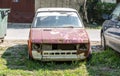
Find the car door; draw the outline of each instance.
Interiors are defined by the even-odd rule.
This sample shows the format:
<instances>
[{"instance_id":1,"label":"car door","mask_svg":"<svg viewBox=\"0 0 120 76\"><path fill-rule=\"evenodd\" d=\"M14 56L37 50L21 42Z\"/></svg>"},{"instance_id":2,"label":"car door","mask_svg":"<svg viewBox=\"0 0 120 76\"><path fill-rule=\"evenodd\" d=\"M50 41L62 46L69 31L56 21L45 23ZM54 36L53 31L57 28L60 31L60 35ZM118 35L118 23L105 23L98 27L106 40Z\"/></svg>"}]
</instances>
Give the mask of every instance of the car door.
<instances>
[{"instance_id":1,"label":"car door","mask_svg":"<svg viewBox=\"0 0 120 76\"><path fill-rule=\"evenodd\" d=\"M103 25L103 29L105 38L106 45L107 45L114 49L115 50L119 51L120 53L120 4L118 4L116 8L114 10L110 16L110 19L105 21Z\"/></svg>"},{"instance_id":2,"label":"car door","mask_svg":"<svg viewBox=\"0 0 120 76\"><path fill-rule=\"evenodd\" d=\"M109 46L115 50L118 50L116 51L120 52L120 21L116 20L111 20L109 23L109 28L107 28L107 30L105 32L105 36L107 40L106 39L108 46Z\"/></svg>"},{"instance_id":3,"label":"car door","mask_svg":"<svg viewBox=\"0 0 120 76\"><path fill-rule=\"evenodd\" d=\"M103 27L104 33L106 44L106 45L110 46L111 43L110 43L112 39L111 40L112 36L112 32L116 31L113 29L115 29L114 26L115 28L115 23L117 23L113 20L106 20L104 23Z\"/></svg>"},{"instance_id":4,"label":"car door","mask_svg":"<svg viewBox=\"0 0 120 76\"><path fill-rule=\"evenodd\" d=\"M111 32L113 35L113 40L110 41L114 42L112 44L112 48L118 51L119 53L120 51L120 21L118 21L114 27L113 30L115 31Z\"/></svg>"}]
</instances>

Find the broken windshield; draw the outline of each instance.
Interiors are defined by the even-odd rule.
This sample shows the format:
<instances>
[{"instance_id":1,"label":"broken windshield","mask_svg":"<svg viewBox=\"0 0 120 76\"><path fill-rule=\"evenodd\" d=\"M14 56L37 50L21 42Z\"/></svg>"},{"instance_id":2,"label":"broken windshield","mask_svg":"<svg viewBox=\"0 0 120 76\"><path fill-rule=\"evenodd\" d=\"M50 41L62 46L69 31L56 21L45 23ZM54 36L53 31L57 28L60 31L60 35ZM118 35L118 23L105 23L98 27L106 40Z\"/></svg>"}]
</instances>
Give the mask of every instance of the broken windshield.
<instances>
[{"instance_id":1,"label":"broken windshield","mask_svg":"<svg viewBox=\"0 0 120 76\"><path fill-rule=\"evenodd\" d=\"M47 28L52 28L56 27L54 28L69 27L67 28L71 27L73 28L74 27L83 27L83 26L77 14L78 13L72 12L41 12L39 13L38 13L36 18L34 22L34 27Z\"/></svg>"}]
</instances>

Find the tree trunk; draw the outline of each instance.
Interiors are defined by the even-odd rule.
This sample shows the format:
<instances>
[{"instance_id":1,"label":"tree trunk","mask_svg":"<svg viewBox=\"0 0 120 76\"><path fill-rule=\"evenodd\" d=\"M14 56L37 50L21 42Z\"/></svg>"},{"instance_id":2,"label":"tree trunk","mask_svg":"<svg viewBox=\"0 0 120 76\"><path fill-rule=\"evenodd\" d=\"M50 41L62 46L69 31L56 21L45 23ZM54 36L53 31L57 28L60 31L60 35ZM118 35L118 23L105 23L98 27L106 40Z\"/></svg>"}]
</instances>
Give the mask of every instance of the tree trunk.
<instances>
[{"instance_id":1,"label":"tree trunk","mask_svg":"<svg viewBox=\"0 0 120 76\"><path fill-rule=\"evenodd\" d=\"M87 10L86 6L87 0L84 0L83 10L84 14L84 17L87 23L89 23L88 17L87 14Z\"/></svg>"}]
</instances>

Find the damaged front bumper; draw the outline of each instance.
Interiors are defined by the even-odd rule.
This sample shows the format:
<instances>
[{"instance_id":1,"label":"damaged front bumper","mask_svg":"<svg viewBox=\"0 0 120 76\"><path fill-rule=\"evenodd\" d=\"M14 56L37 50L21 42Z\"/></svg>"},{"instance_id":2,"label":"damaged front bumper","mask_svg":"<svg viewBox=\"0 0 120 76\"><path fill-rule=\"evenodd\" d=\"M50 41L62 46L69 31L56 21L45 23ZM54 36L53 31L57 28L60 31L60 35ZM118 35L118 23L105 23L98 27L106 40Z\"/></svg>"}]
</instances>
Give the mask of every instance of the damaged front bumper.
<instances>
[{"instance_id":1,"label":"damaged front bumper","mask_svg":"<svg viewBox=\"0 0 120 76\"><path fill-rule=\"evenodd\" d=\"M59 50L54 51L56 50L49 51L51 50L46 51L38 52L34 50L32 52L33 59L44 61L69 61L82 60L86 58L85 54L86 53L82 52L79 54L78 55L76 50L69 50L71 51L65 50L61 50L63 51Z\"/></svg>"}]
</instances>

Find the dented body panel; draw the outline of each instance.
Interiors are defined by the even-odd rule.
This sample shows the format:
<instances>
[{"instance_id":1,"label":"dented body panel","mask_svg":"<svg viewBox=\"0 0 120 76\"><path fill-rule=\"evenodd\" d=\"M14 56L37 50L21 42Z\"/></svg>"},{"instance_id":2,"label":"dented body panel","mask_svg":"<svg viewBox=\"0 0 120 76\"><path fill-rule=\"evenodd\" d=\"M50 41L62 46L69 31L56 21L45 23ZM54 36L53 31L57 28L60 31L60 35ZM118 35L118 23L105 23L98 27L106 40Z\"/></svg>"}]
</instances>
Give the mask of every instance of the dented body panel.
<instances>
[{"instance_id":1,"label":"dented body panel","mask_svg":"<svg viewBox=\"0 0 120 76\"><path fill-rule=\"evenodd\" d=\"M84 25L82 23L76 10L72 9L62 8L43 8L38 10L33 22L33 27L31 27L29 35L28 45L29 51L28 49L29 57L30 57L37 60L46 61L70 61L86 59L91 53L90 43L88 35L85 29L84 30ZM52 25L50 25L51 21L50 17L51 19L55 18L55 19L52 23ZM69 19L66 21L64 21L64 18ZM72 20L74 22L72 22L68 20ZM44 11L45 13L47 15L44 15ZM36 15L38 14L39 16ZM40 13L41 12L43 13ZM59 25L60 24L62 25Z\"/></svg>"},{"instance_id":2,"label":"dented body panel","mask_svg":"<svg viewBox=\"0 0 120 76\"><path fill-rule=\"evenodd\" d=\"M71 61L76 60L81 60L86 58L84 54L85 53L83 53L76 55L75 51L76 53L76 50L68 51L62 51L62 52L58 50L54 51L56 50L53 51L44 51L42 56L40 53L39 53L35 51L32 51L34 59L38 60L47 61L69 61L73 60ZM57 54L56 55L56 53L57 53ZM68 53L68 54L67 55L67 53Z\"/></svg>"},{"instance_id":3,"label":"dented body panel","mask_svg":"<svg viewBox=\"0 0 120 76\"><path fill-rule=\"evenodd\" d=\"M34 28L30 30L32 31L31 32L32 38L31 36L32 42L39 43L81 43L88 42L88 37L86 31L82 28L48 28L50 29L42 28L36 28L38 29Z\"/></svg>"}]
</instances>

